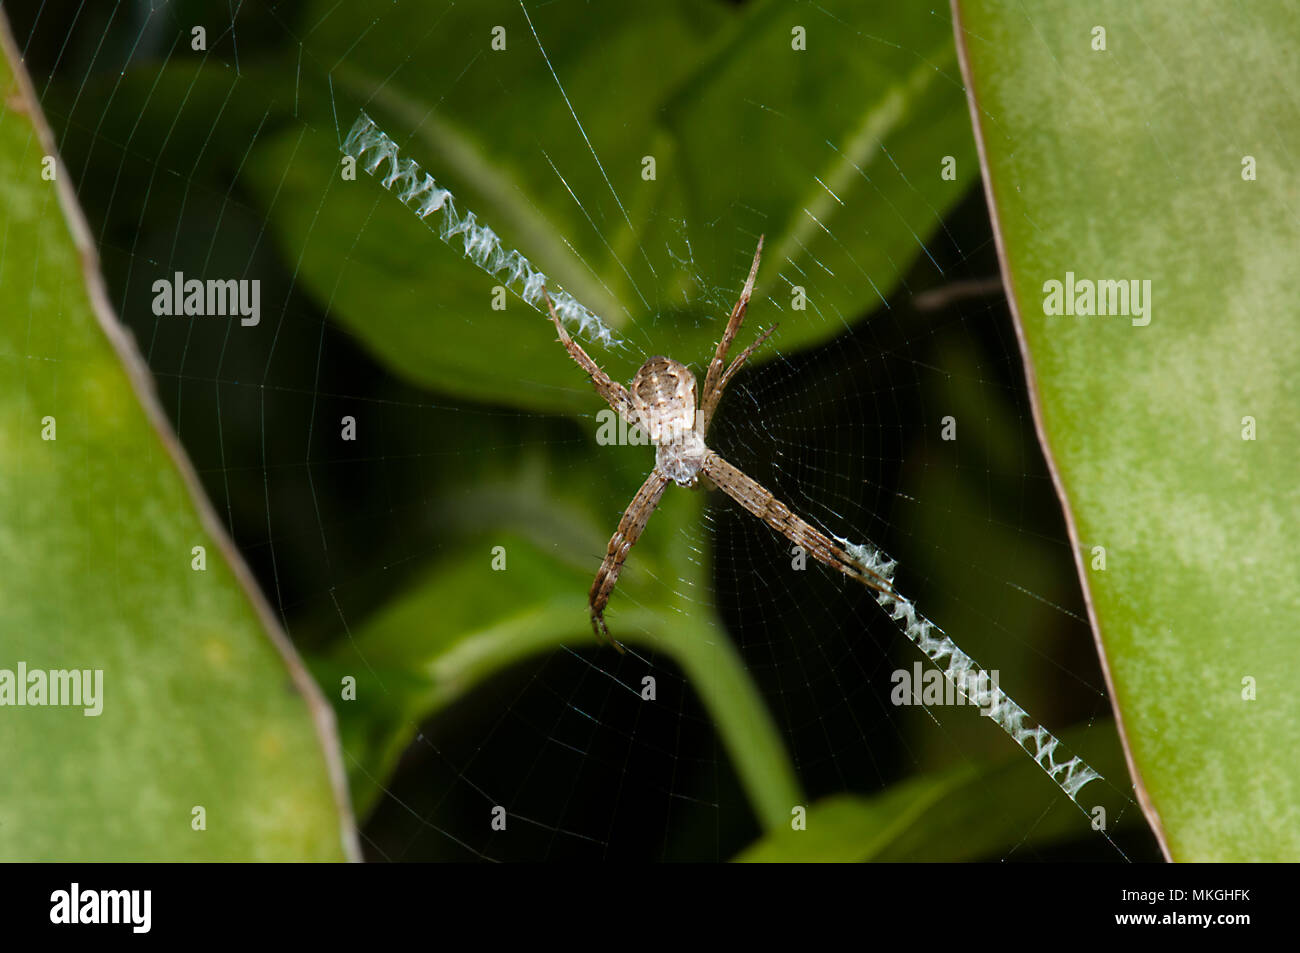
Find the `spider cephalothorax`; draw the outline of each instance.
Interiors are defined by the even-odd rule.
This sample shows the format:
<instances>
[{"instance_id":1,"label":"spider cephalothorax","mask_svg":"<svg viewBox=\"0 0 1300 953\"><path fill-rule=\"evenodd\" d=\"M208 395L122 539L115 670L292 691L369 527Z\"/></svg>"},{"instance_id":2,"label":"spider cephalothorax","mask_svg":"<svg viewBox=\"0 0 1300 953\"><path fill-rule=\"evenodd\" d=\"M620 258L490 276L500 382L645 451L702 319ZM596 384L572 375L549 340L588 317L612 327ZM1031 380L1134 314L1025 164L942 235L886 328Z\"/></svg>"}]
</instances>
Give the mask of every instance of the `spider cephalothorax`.
<instances>
[{"instance_id":1,"label":"spider cephalothorax","mask_svg":"<svg viewBox=\"0 0 1300 953\"><path fill-rule=\"evenodd\" d=\"M629 425L640 424L656 447L656 464L620 520L589 593L590 620L597 635L610 638L602 615L629 551L640 536L669 482L693 488L702 476L819 561L878 590L892 591L889 581L872 570L844 546L801 519L762 486L707 447L705 442L711 420L728 382L776 327L770 327L726 366L726 355L744 319L758 270L764 240L760 237L748 278L708 367L701 400L697 408L695 375L682 363L663 356L650 357L637 371L629 388L612 380L567 333L547 295L548 312L564 347L590 377L596 390Z\"/></svg>"}]
</instances>

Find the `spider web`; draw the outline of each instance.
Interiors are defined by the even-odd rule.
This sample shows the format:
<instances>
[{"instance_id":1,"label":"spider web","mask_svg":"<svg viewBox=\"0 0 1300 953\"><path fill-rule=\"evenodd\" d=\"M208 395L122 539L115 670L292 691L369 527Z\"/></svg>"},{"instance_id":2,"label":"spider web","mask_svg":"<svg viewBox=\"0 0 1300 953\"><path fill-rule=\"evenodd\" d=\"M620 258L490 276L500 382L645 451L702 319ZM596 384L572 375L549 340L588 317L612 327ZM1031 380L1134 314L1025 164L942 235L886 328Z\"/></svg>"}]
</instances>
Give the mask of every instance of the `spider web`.
<instances>
[{"instance_id":1,"label":"spider web","mask_svg":"<svg viewBox=\"0 0 1300 953\"><path fill-rule=\"evenodd\" d=\"M177 430L233 536L331 698L345 674L358 679L360 698L337 702L346 763L365 802L361 834L371 859L730 859L763 834L763 784L746 775L697 679L651 636L623 657L593 642L580 609L566 638L511 662L431 714L416 671L392 661L416 655L426 622L407 614L408 653L371 649L375 624L419 586L463 570L473 582L463 598L421 606L429 626L446 615L470 631L494 624L489 586L519 586L518 550L590 578L631 492L653 463L651 449L596 446L599 403L572 364L563 383L533 382L542 402L571 401L568 415L510 401L510 349L551 348L539 313L536 338L491 337L504 377L482 391L482 368L446 373L443 387L412 381L397 353L379 352L349 315L393 196L368 176L294 179L321 137L343 146L362 106L388 112L382 127L406 155L459 197L458 164L434 148L442 105L476 82L493 104L540 100L559 120L539 131L522 115L496 146L526 182L549 181L571 200L563 216L535 202L526 213L581 264L568 311L592 356L616 378L658 352L703 368L741 284L764 216L738 199L714 218L642 207L590 132L591 81L565 74L560 25L583 3L501 5L510 50L531 49L534 68L495 76L485 73L495 6L469 34L454 4L368 6L364 21L349 4L232 4L220 14L175 3L44 3L7 11L97 236L116 307L144 351ZM849 242L870 218L902 218L916 245L890 274L845 275L797 241L762 266L780 276L755 298L737 348L775 319L783 328L728 389L708 443L824 532L878 546L898 561L897 584L1029 713L1104 773L1074 802L972 706L892 702L896 679L934 668L864 588L791 552L790 544L721 495L665 502L632 554L607 616L614 633L637 635L641 614L659 614L734 646L795 778L795 808L842 796L880 800L910 784L928 810L883 856L904 859L1140 859L1155 855L1131 797L1059 507L1034 433L1014 332L1001 295L992 236L976 181L948 212L900 213L878 189L843 198L817 167L798 172L854 215L830 224L804 209L835 246ZM150 310L152 281L179 271L198 277L262 279L262 322L160 317ZM413 310L456 350L493 317L457 311L459 287L490 288L461 258L463 229L451 248L436 239L387 248L389 258L456 271L458 284ZM767 104L773 80L754 74L740 103L757 127L790 121ZM384 49L391 73L366 74L387 22L408 19L419 9L406 49ZM846 26L835 5L791 4L790 17L817 35ZM418 62L423 110L396 109L390 98ZM871 289L857 313L818 304L844 284ZM908 160L878 141L871 165L907 178ZM585 301L579 287L609 292L610 260L628 292ZM345 194L355 213L341 238L330 211ZM610 322L621 342L608 346L578 307ZM330 281L311 273L321 243L335 256ZM376 758L376 734L400 738L397 760ZM578 511L603 534L595 547L571 522ZM513 562L495 574L486 551L500 542ZM1094 831L1087 807L1107 804L1108 830ZM362 436L342 443L336 421L351 415ZM382 289L385 302L412 300L400 281ZM807 285L808 310L792 307L791 286ZM513 504L526 496L554 502L553 512ZM908 36L859 39L907 50ZM506 807L507 830L490 827L493 807ZM206 27L206 50L192 49L193 26ZM822 327L795 346L801 321ZM850 144L826 141L828 158Z\"/></svg>"}]
</instances>

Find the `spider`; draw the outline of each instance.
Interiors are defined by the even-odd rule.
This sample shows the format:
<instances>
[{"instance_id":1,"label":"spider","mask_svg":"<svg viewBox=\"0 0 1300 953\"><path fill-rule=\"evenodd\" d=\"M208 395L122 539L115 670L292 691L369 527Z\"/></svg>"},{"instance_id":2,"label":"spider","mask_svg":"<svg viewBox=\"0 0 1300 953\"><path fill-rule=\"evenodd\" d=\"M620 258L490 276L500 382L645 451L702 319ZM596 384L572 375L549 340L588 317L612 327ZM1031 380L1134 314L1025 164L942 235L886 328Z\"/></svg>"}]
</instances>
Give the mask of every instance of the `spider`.
<instances>
[{"instance_id":1,"label":"spider","mask_svg":"<svg viewBox=\"0 0 1300 953\"><path fill-rule=\"evenodd\" d=\"M757 348L776 330L773 324L726 366L726 357L744 319L758 271L764 242L760 236L751 269L707 370L702 399L697 408L695 375L682 363L663 356L651 356L640 367L627 387L611 379L565 330L544 287L543 294L560 342L591 380L596 392L630 425L640 424L656 448L656 463L619 522L588 594L589 612L595 637L611 642L622 653L623 647L610 637L603 615L629 551L640 537L669 483L694 489L701 480L724 491L742 507L826 565L878 591L893 593L890 581L867 567L845 546L812 527L758 483L705 444L709 425L728 383Z\"/></svg>"}]
</instances>

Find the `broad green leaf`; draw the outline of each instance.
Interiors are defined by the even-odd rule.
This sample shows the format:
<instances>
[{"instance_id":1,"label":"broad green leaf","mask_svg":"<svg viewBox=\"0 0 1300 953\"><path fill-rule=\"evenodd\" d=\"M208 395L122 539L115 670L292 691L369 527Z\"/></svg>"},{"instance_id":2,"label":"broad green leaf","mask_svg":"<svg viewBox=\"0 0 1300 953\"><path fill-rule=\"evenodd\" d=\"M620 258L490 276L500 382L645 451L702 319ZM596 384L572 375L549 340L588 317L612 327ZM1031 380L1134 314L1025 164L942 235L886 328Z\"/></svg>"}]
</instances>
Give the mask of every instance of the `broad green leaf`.
<instances>
[{"instance_id":1,"label":"broad green leaf","mask_svg":"<svg viewBox=\"0 0 1300 953\"><path fill-rule=\"evenodd\" d=\"M839 795L809 805L804 830L795 830L788 824L767 834L735 859L749 862L901 862L971 860L1008 856L1091 835L1090 820L1057 791L1036 763L1019 755L1007 754L991 763L967 763L951 769L912 777L872 797ZM1091 763L1105 775L1123 776L1122 754L1113 748ZM1143 822L1135 804L1120 817L1105 819L1109 832ZM1072 747L1103 726L1093 725L1065 733L1062 740Z\"/></svg>"},{"instance_id":2,"label":"broad green leaf","mask_svg":"<svg viewBox=\"0 0 1300 953\"><path fill-rule=\"evenodd\" d=\"M360 810L367 810L420 723L474 689L492 675L528 657L567 646L575 650L598 651L587 618L586 595L594 569L590 554L602 552L610 529L596 526L585 511L563 500L562 490L504 482L483 484L460 495L444 523L451 535L472 526L462 546L421 572L404 593L361 626L332 655L314 663L325 684L337 684L345 674L355 677L359 704L338 702L344 743L351 760L353 790ZM692 536L681 527L700 518L700 496L680 491L665 498L650 529L625 568L607 618L615 635L635 651L664 651L680 666L710 712L761 823L768 830L784 822L800 795L783 744L739 657L714 615L688 596L702 587L700 568L684 551ZM494 551L499 545L505 569L493 569ZM644 704L634 692L626 697L627 704Z\"/></svg>"},{"instance_id":3,"label":"broad green leaf","mask_svg":"<svg viewBox=\"0 0 1300 953\"><path fill-rule=\"evenodd\" d=\"M4 22L0 21L0 331L0 564L0 670L89 670L103 674L95 715L78 706L0 707L0 858L79 860L340 860L356 851L330 713L218 524L156 401L142 361L107 305L96 256L64 167L42 165L55 149ZM206 567L196 572L194 547L205 549ZM206 829L195 830L195 809L202 807ZM57 170L54 182L41 175L43 167Z\"/></svg>"},{"instance_id":4,"label":"broad green leaf","mask_svg":"<svg viewBox=\"0 0 1300 953\"><path fill-rule=\"evenodd\" d=\"M1294 95L1300 75L1294 51L1300 12L1294 3L1266 2L1227 9L1216 3L1022 3L958 2L973 108L986 161L987 184L1046 449L1056 468L1131 764L1166 852L1174 860L1293 859L1300 857L1300 762L1293 756L1300 717L1300 647L1294 631L1300 593L1296 452L1300 442L1299 207L1292 159L1300 152L1300 113ZM1050 314L1050 282L1068 278L1149 283L1141 315Z\"/></svg>"},{"instance_id":5,"label":"broad green leaf","mask_svg":"<svg viewBox=\"0 0 1300 953\"><path fill-rule=\"evenodd\" d=\"M404 150L504 239L606 320L630 346L597 354L613 377L628 380L645 353L662 352L702 366L744 278L759 232L768 238L752 324L782 323L774 345L786 352L827 340L897 290L946 211L974 181L976 164L947 20L910 5L756 3L739 10L720 4L539 5L529 26L518 4L499 0L438 11L411 4L373 14L322 2L311 7L307 62L334 64L330 77L258 84L305 120L262 135L244 172L301 279L349 330L402 375L441 390L533 409L569 411L588 405L590 396L542 315L512 296L505 311L492 310L492 279L448 247L368 175L342 180L338 145L363 105ZM489 48L494 24L506 27L507 49ZM807 309L793 309L793 285L806 289ZM956 180L940 177L945 155L955 162ZM795 49L794 28L805 30L807 49ZM646 156L655 159L655 178L643 179ZM554 68L582 129L550 74Z\"/></svg>"}]
</instances>

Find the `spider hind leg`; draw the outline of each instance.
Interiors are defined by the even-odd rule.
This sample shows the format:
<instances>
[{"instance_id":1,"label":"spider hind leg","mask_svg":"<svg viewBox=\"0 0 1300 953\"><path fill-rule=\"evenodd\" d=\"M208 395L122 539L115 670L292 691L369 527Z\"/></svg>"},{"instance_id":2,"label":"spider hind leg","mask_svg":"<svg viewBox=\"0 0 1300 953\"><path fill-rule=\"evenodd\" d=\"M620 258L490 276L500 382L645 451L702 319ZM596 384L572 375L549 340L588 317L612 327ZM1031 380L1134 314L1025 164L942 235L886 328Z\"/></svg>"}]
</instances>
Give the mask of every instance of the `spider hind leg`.
<instances>
[{"instance_id":1,"label":"spider hind leg","mask_svg":"<svg viewBox=\"0 0 1300 953\"><path fill-rule=\"evenodd\" d=\"M592 629L598 641L608 643L621 654L626 654L626 648L611 636L603 617L603 610L597 610L593 609L591 613Z\"/></svg>"},{"instance_id":2,"label":"spider hind leg","mask_svg":"<svg viewBox=\"0 0 1300 953\"><path fill-rule=\"evenodd\" d=\"M589 592L589 611L593 629L598 640L608 641L622 653L626 650L610 636L603 614L629 552L640 536L670 480L656 468L650 473L625 512L608 544L606 553Z\"/></svg>"}]
</instances>

